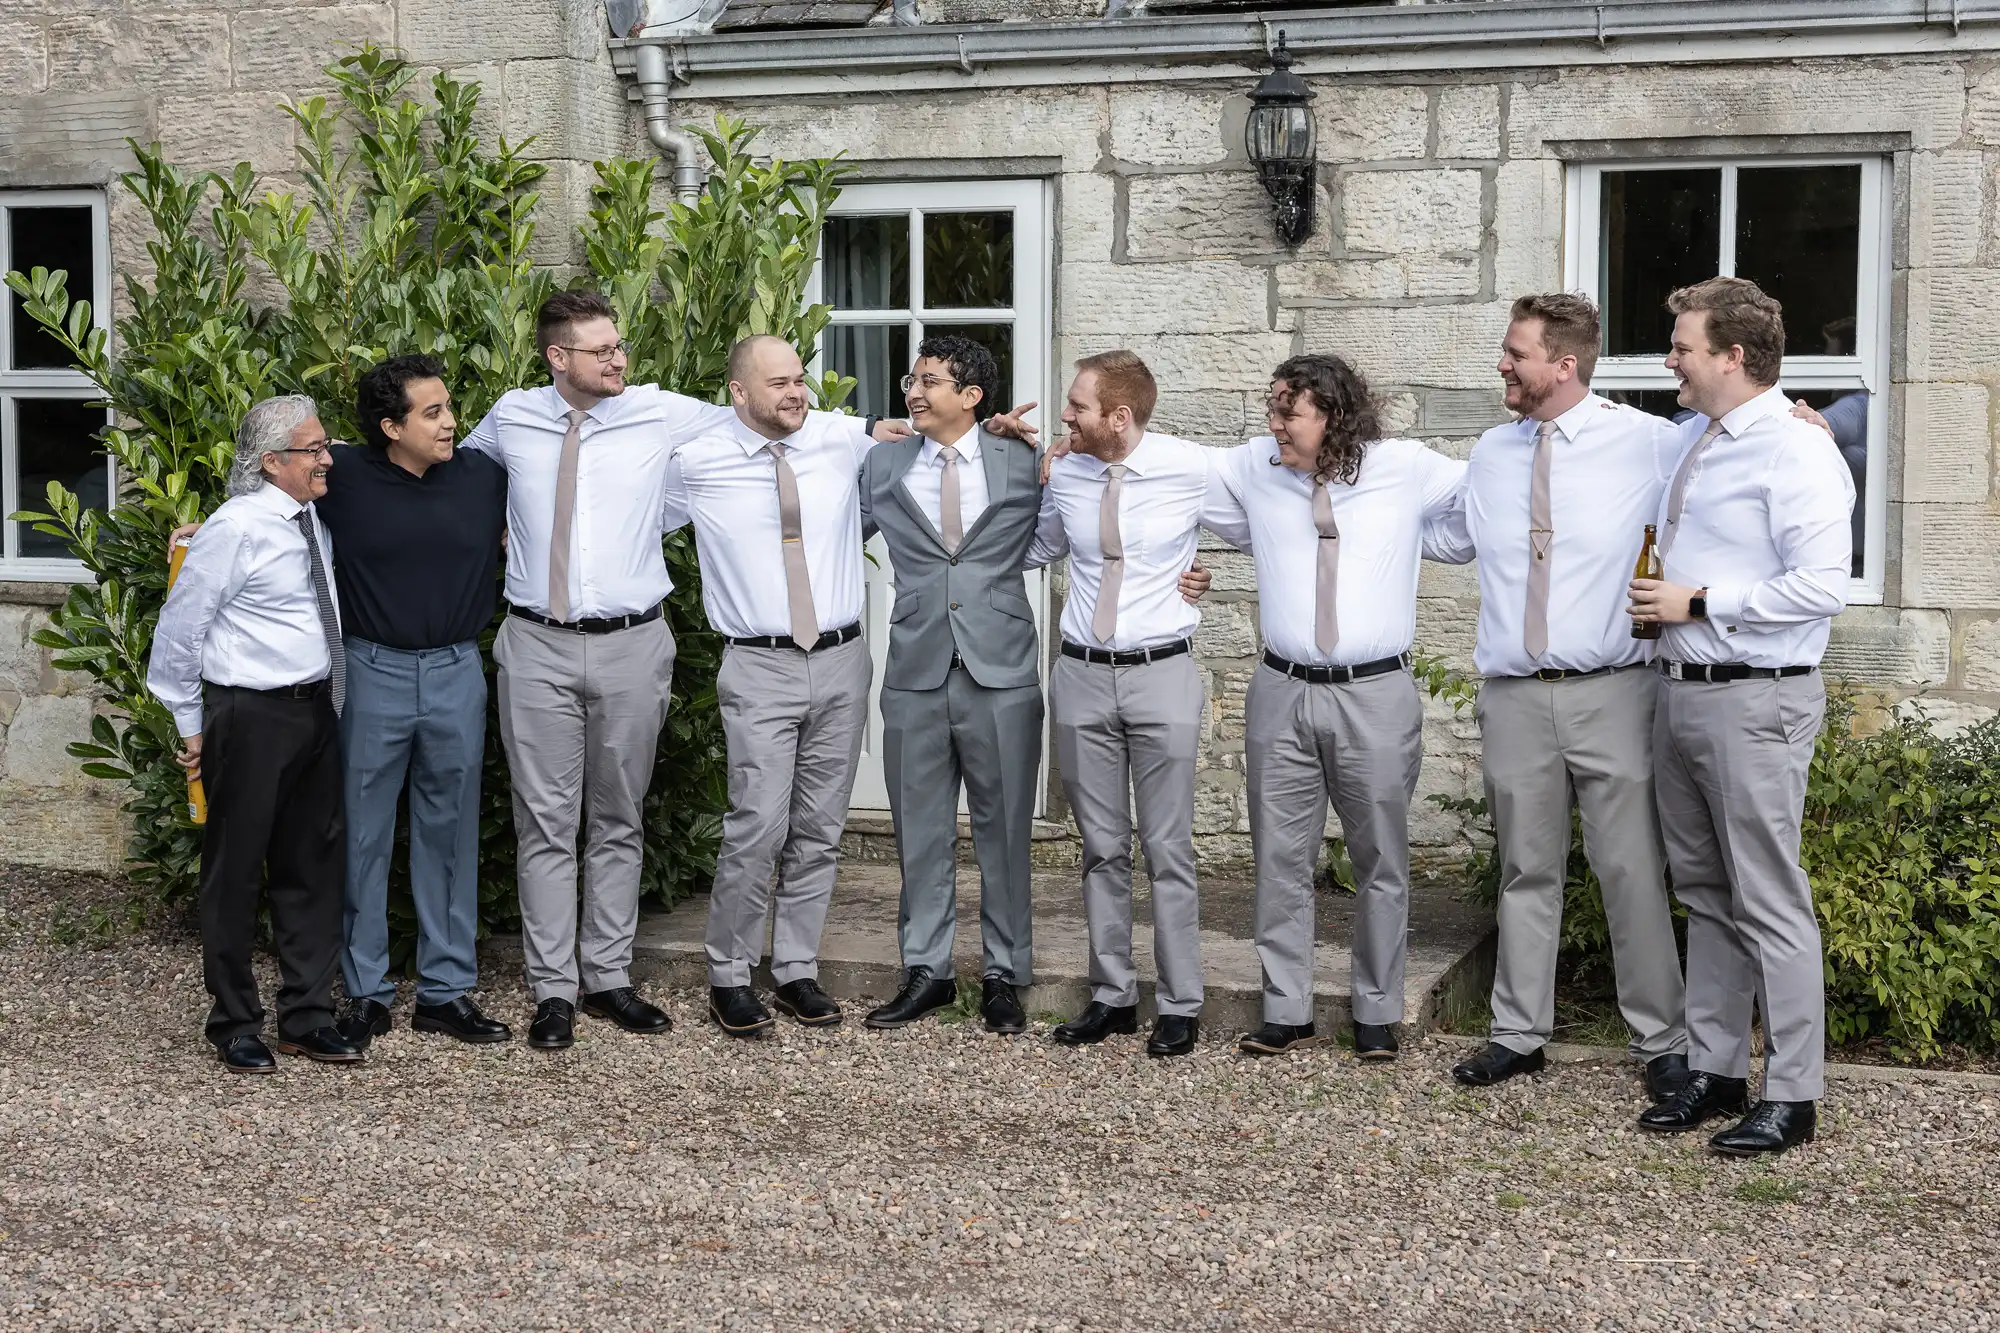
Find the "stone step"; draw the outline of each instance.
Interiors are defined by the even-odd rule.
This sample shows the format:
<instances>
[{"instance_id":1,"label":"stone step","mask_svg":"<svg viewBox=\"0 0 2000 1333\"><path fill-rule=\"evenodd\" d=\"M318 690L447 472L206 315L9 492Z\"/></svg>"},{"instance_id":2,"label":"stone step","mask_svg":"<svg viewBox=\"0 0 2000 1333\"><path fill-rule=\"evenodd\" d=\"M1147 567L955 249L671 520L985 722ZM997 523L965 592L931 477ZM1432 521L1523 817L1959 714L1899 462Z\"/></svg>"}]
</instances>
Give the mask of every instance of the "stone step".
<instances>
[{"instance_id":1,"label":"stone step","mask_svg":"<svg viewBox=\"0 0 2000 1333\"><path fill-rule=\"evenodd\" d=\"M1493 961L1491 912L1463 902L1457 885L1436 879L1413 888L1406 985L1406 1023L1415 1031L1433 1026L1441 1010L1490 987ZM902 980L896 938L900 881L893 863L843 862L822 941L820 979L828 991L857 1008L892 997ZM1205 881L1201 883L1206 1023L1218 1031L1248 1030L1261 1022L1262 973L1253 940L1254 888L1243 881ZM1089 998L1087 933L1077 878L1071 873L1038 871L1033 879L1036 979L1024 1001L1032 1016L1071 1015ZM697 898L641 919L633 971L639 979L674 985L705 986L706 899ZM1349 954L1355 899L1343 892L1321 891L1316 912L1318 1021L1325 1033L1342 1033L1349 1021ZM960 870L955 962L961 976L979 976L978 871ZM1145 1018L1154 1013L1150 897L1143 878L1134 890L1134 948ZM759 965L755 984L770 988L767 966Z\"/></svg>"}]
</instances>

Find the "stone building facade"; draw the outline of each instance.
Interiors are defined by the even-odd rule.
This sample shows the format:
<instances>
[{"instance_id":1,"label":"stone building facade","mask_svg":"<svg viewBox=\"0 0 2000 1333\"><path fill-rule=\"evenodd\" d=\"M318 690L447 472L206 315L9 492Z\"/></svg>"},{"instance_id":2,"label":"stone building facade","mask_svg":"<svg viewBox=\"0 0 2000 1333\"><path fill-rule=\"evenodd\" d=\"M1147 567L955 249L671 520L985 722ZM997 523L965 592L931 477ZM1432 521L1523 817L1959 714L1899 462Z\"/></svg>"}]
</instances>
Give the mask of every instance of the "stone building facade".
<instances>
[{"instance_id":1,"label":"stone building facade","mask_svg":"<svg viewBox=\"0 0 2000 1333\"><path fill-rule=\"evenodd\" d=\"M1436 4L1304 6L1252 16L1195 0L1106 20L1100 0L950 0L917 6L616 0L613 30L596 0L395 0L377 5L243 0L128 0L73 17L39 0L0 3L0 203L33 189L103 189L127 160L121 137L158 138L185 162L287 170L291 132L275 101L306 88L338 44L371 38L482 80L491 128L526 137L551 165L541 236L547 263L573 263L594 158L651 152L641 107L642 46L665 48L674 124L739 114L764 127L764 151L787 157L842 155L853 167L853 265L829 275L821 297L846 299L822 363L869 377L926 318L864 291L884 262L922 270L932 216L1008 212L1017 283L1003 314L949 314L933 323L1005 320L1034 397L1053 402L1072 358L1117 345L1138 349L1162 380L1158 427L1220 446L1258 434L1269 369L1298 350L1334 350L1358 364L1385 398L1392 427L1462 456L1480 431L1505 419L1493 364L1513 295L1580 287L1604 300L1614 333L1598 386L1660 411L1655 290L1700 266L1733 268L1781 289L1798 319L1785 382L1823 405L1858 395L1850 460L1863 493L1853 605L1837 624L1828 670L1897 697L1924 691L1953 725L2000 709L2000 489L1994 397L2000 370L2000 4L1773 0L1480 0ZM65 812L6 820L2 856L88 862L103 796L70 772L60 744L88 709L9 643L34 610L0 606L0 720L8 724L0 798L7 808ZM1213 700L1197 823L1206 860L1220 865L1248 855L1240 705L1257 649L1255 582L1242 556L1209 551L1217 577L1197 642ZM1281 245L1243 139L1250 94L1280 27L1316 95L1317 224L1301 245ZM1477 589L1470 569L1427 569L1419 613L1419 647L1468 666ZM1430 719L1424 792L1477 791L1476 730L1440 705ZM144 268L143 241L108 190L110 269ZM1414 838L1439 858L1464 847L1458 821L1426 804ZM902 213L917 230L894 242L869 221ZM1052 775L1048 833L1064 823Z\"/></svg>"}]
</instances>

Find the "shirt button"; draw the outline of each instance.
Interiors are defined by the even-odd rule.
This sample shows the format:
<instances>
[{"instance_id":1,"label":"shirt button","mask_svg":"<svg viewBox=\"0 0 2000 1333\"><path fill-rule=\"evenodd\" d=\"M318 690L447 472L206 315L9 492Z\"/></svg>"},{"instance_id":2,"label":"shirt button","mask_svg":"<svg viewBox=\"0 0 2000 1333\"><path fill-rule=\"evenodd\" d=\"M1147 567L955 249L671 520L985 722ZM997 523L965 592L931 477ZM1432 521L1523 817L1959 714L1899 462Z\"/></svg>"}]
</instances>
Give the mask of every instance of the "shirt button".
<instances>
[{"instance_id":1,"label":"shirt button","mask_svg":"<svg viewBox=\"0 0 2000 1333\"><path fill-rule=\"evenodd\" d=\"M961 609L959 603L954 602L950 604L950 609L953 610Z\"/></svg>"}]
</instances>

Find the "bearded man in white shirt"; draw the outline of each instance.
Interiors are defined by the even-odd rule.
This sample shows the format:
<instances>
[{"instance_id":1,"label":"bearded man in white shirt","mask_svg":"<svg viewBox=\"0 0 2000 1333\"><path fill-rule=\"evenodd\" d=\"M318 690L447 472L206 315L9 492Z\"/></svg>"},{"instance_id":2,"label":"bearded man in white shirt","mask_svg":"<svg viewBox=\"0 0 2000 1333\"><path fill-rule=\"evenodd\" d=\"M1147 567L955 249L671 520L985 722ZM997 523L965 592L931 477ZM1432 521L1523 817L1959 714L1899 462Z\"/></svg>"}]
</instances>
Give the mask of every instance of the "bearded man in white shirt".
<instances>
[{"instance_id":1,"label":"bearded man in white shirt","mask_svg":"<svg viewBox=\"0 0 2000 1333\"><path fill-rule=\"evenodd\" d=\"M1209 476L1208 448L1146 429L1158 396L1154 377L1139 356L1123 349L1080 359L1066 402L1067 452L1049 469L1030 565L1069 556L1069 591L1061 619L1061 644L1049 687L1054 741L1063 786L1082 835L1083 894L1090 941L1092 997L1083 1013L1054 1029L1056 1042L1081 1046L1137 1031L1138 977L1133 961L1132 844L1134 802L1149 873L1157 983L1155 1028L1145 1050L1152 1057L1184 1056L1195 1048L1203 990L1193 833L1195 778L1205 698L1190 638L1200 619L1182 580L1193 568Z\"/></svg>"},{"instance_id":2,"label":"bearded man in white shirt","mask_svg":"<svg viewBox=\"0 0 2000 1333\"><path fill-rule=\"evenodd\" d=\"M1654 791L1652 736L1658 680L1625 612L1629 575L1686 437L1671 421L1599 398L1588 387L1601 342L1599 312L1583 295L1555 293L1517 299L1498 366L1515 422L1487 431L1473 448L1463 502L1448 524L1458 559L1477 557L1481 596L1475 654L1483 775L1502 869L1490 1044L1452 1069L1458 1082L1481 1087L1542 1069L1553 1028L1557 956L1571 837L1571 799L1580 810L1586 852L1602 886L1620 1005L1654 1102L1678 1093L1687 1078L1683 983L1667 894Z\"/></svg>"},{"instance_id":3,"label":"bearded man in white shirt","mask_svg":"<svg viewBox=\"0 0 2000 1333\"><path fill-rule=\"evenodd\" d=\"M1289 359L1275 371L1266 416L1273 434L1224 453L1215 463L1203 524L1255 556L1264 652L1246 698L1245 755L1257 881L1255 937L1264 975L1264 1026L1239 1042L1245 1054L1272 1055L1320 1041L1314 1022L1315 871L1322 848L1329 798L1338 814L1358 885L1352 957L1352 1012L1357 1056L1393 1060L1399 1047L1392 1028L1403 1019L1409 879L1408 812L1420 771L1423 704L1410 670L1418 571L1427 527L1447 517L1455 505L1466 467L1412 440L1382 439L1378 409L1362 377L1338 357L1307 355Z\"/></svg>"},{"instance_id":4,"label":"bearded man in white shirt","mask_svg":"<svg viewBox=\"0 0 2000 1333\"><path fill-rule=\"evenodd\" d=\"M1668 365L1680 379L1680 403L1702 415L1697 436L1678 463L1659 514L1664 577L1631 583L1631 615L1638 623L1663 625L1659 666L1664 679L1654 734L1658 807L1675 893L1688 907L1687 1021L1692 1075L1678 1095L1640 1115L1641 1127L1661 1132L1692 1131L1714 1116L1745 1111L1753 1000L1762 1013L1766 1056L1762 1096L1740 1122L1710 1139L1717 1152L1742 1156L1774 1154L1813 1138L1824 1084L1825 1009L1822 947L1809 882L1799 861L1806 780L1826 702L1818 664L1850 583L1853 478L1829 435L1796 419L1778 385L1786 341L1780 305L1745 278L1717 278L1675 291L1667 302L1676 319Z\"/></svg>"},{"instance_id":5,"label":"bearded man in white shirt","mask_svg":"<svg viewBox=\"0 0 2000 1333\"><path fill-rule=\"evenodd\" d=\"M196 533L156 625L148 666L147 688L171 712L182 740L178 761L205 784L210 809L203 836L198 907L205 984L213 999L205 1033L230 1072L261 1075L277 1068L259 1035L264 1017L252 964L260 896L268 895L282 982L277 992L279 1051L329 1063L361 1062L364 1052L335 1027L331 993L342 944L345 850L338 718L344 703L345 661L333 585L331 541L312 504L325 493L331 445L308 397L266 398L249 409L239 428L228 498Z\"/></svg>"}]
</instances>

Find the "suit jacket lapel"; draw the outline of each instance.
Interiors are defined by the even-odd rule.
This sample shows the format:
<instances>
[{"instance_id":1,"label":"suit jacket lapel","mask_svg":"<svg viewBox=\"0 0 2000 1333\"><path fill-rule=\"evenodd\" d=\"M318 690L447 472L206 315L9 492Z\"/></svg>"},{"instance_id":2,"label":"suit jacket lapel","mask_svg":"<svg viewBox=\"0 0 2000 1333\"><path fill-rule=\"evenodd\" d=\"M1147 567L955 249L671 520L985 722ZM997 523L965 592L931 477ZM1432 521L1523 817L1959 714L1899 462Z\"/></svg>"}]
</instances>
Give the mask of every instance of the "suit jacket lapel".
<instances>
[{"instance_id":1,"label":"suit jacket lapel","mask_svg":"<svg viewBox=\"0 0 2000 1333\"><path fill-rule=\"evenodd\" d=\"M925 439L921 434L914 434L895 446L901 451L893 467L894 489L898 499L920 529L934 541L940 549L944 549L943 537L922 506L910 492L907 486L907 477L920 455Z\"/></svg>"},{"instance_id":2,"label":"suit jacket lapel","mask_svg":"<svg viewBox=\"0 0 2000 1333\"><path fill-rule=\"evenodd\" d=\"M964 536L964 545L969 546L986 524L996 509L1007 497L1015 469L1010 465L1014 462L1012 442L988 433L982 425L979 429L981 454L988 490L987 505Z\"/></svg>"}]
</instances>

